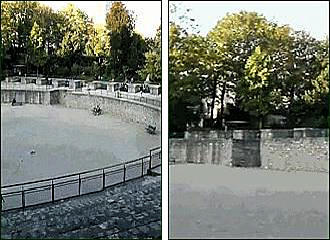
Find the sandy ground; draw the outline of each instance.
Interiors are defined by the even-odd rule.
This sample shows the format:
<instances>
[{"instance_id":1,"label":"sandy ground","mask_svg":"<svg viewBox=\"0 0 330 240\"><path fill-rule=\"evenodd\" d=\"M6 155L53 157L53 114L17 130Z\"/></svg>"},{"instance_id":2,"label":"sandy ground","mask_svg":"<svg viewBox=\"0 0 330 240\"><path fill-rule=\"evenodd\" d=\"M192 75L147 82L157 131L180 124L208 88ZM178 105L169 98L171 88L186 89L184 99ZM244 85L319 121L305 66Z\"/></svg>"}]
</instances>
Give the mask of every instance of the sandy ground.
<instances>
[{"instance_id":1,"label":"sandy ground","mask_svg":"<svg viewBox=\"0 0 330 240\"><path fill-rule=\"evenodd\" d=\"M149 154L149 149L160 146L160 135L151 135L145 132L144 126L132 123L124 122L121 119L113 117L108 113L95 117L89 111L83 110L65 108L61 106L28 105L13 107L1 104L1 175L2 185L61 175L110 165L121 162L135 159ZM29 154L32 149L36 151L35 155Z\"/></svg>"},{"instance_id":2,"label":"sandy ground","mask_svg":"<svg viewBox=\"0 0 330 240\"><path fill-rule=\"evenodd\" d=\"M213 165L171 165L169 169L170 184L169 201L169 237L174 238L259 238L329 238L329 175L325 173L297 172L286 172L255 169L235 168Z\"/></svg>"}]
</instances>

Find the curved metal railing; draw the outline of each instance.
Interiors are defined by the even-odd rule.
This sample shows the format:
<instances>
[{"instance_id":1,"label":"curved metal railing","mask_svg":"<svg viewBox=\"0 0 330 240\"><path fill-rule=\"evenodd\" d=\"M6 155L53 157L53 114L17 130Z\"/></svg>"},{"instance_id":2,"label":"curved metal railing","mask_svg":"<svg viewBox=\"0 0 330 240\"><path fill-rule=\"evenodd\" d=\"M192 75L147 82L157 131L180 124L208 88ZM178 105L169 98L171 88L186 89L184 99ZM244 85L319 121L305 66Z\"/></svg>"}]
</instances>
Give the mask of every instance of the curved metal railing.
<instances>
[{"instance_id":1,"label":"curved metal railing","mask_svg":"<svg viewBox=\"0 0 330 240\"><path fill-rule=\"evenodd\" d=\"M16 209L24 208L41 204L53 202L73 197L101 191L110 186L112 186L147 175L155 168L161 166L161 146L150 150L149 155L141 157L137 159L101 168L51 178L3 186L1 188L2 211Z\"/></svg>"}]
</instances>

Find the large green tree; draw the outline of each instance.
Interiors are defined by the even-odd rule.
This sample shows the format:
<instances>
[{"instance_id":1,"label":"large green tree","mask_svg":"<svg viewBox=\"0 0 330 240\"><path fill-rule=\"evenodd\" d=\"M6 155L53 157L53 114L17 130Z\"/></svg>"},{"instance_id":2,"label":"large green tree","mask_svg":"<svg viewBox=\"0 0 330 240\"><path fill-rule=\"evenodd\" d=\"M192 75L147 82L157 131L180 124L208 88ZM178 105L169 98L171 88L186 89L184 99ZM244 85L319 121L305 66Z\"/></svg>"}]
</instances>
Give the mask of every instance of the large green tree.
<instances>
[{"instance_id":1,"label":"large green tree","mask_svg":"<svg viewBox=\"0 0 330 240\"><path fill-rule=\"evenodd\" d=\"M2 44L5 61L5 69L10 72L13 70L13 65L22 64L26 64L27 73L33 72L41 66L37 63L42 58L44 70L48 73L53 65L56 58L54 54L59 45L59 43L62 39L59 33L59 26L61 22L60 16L50 8L37 2L27 1L22 2L2 2L1 7L1 22ZM41 44L36 52L36 45L32 42L33 38L31 34L36 36L37 33ZM40 51L44 49L43 53ZM47 56L45 61L45 55Z\"/></svg>"},{"instance_id":2,"label":"large green tree","mask_svg":"<svg viewBox=\"0 0 330 240\"><path fill-rule=\"evenodd\" d=\"M37 75L39 72L39 68L44 66L47 61L47 52L45 48L45 39L43 30L35 21L34 24L31 30L30 36L30 40L32 47L31 59L30 60L37 68Z\"/></svg>"},{"instance_id":3,"label":"large green tree","mask_svg":"<svg viewBox=\"0 0 330 240\"><path fill-rule=\"evenodd\" d=\"M6 1L1 3L1 23L2 45L4 53L5 64L5 68L11 72L13 65L18 64L28 64L28 55L29 39L30 33L34 23L34 20L37 14L37 9L40 8L40 3L32 1L12 2L8 2Z\"/></svg>"},{"instance_id":4,"label":"large green tree","mask_svg":"<svg viewBox=\"0 0 330 240\"><path fill-rule=\"evenodd\" d=\"M82 64L83 59L86 49L86 45L88 41L88 30L92 24L88 17L86 13L77 8L72 4L68 4L67 7L60 11L59 13L64 20L63 24L61 26L60 31L63 36L57 53L64 61L71 71L72 75L72 68L74 64L78 65Z\"/></svg>"},{"instance_id":5,"label":"large green tree","mask_svg":"<svg viewBox=\"0 0 330 240\"><path fill-rule=\"evenodd\" d=\"M146 45L143 38L138 34L134 32L135 26L135 19L132 13L127 9L123 3L119 1L113 2L109 11L106 15L106 27L109 31L111 41L110 42L111 53L108 59L108 63L107 72L110 78L122 81L129 80L132 78L138 79L137 71L142 69L145 59Z\"/></svg>"},{"instance_id":6,"label":"large green tree","mask_svg":"<svg viewBox=\"0 0 330 240\"><path fill-rule=\"evenodd\" d=\"M198 117L190 107L200 106L201 102L201 86L199 83L199 78L200 73L199 69L200 65L198 56L204 51L201 44L205 43L204 39L196 35L190 35L177 25L173 24L170 24L169 48L169 100L170 104L169 107L170 121L169 123L170 131L180 131L185 130L187 124L198 120Z\"/></svg>"},{"instance_id":7,"label":"large green tree","mask_svg":"<svg viewBox=\"0 0 330 240\"><path fill-rule=\"evenodd\" d=\"M234 96L235 105L243 111L248 111L259 119L259 127L261 127L262 119L269 114L280 114L286 116L288 120L288 127L298 126L299 122L305 122L304 118L311 116L315 118L324 116L327 108L324 108L329 91L328 82L328 41L318 41L304 32L294 32L288 25L281 26L269 21L263 16L254 12L241 12L233 14L229 14L218 22L205 38L197 34L192 34L172 22L170 26L169 77L169 88L170 114L175 115L175 102L190 105L195 105L203 99L209 102L212 120L215 102L220 104L220 114L218 114L218 123L222 123L225 96ZM182 124L188 122L182 115ZM186 17L178 18L182 21L187 21ZM312 109L324 109L317 112Z\"/></svg>"},{"instance_id":8,"label":"large green tree","mask_svg":"<svg viewBox=\"0 0 330 240\"><path fill-rule=\"evenodd\" d=\"M151 82L160 83L162 78L161 74L161 29L160 26L157 30L156 36L151 40L149 48L150 48L148 52L145 53L145 57L146 59L145 64L143 69L142 69L138 72L141 80L145 80L146 79L148 75Z\"/></svg>"}]
</instances>

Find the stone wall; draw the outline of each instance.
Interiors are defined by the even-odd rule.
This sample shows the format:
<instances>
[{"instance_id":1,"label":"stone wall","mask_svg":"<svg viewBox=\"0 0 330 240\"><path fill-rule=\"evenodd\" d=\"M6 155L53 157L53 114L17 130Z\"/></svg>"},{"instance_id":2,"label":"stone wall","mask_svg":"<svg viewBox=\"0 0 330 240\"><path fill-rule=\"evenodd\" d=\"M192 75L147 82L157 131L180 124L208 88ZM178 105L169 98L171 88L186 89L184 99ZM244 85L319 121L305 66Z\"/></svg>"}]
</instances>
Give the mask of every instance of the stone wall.
<instances>
[{"instance_id":1,"label":"stone wall","mask_svg":"<svg viewBox=\"0 0 330 240\"><path fill-rule=\"evenodd\" d=\"M329 129L310 129L305 129L283 130L277 132L269 130L263 130L260 143L261 161L262 167L267 169L286 170L299 170L323 172L329 172Z\"/></svg>"},{"instance_id":2,"label":"stone wall","mask_svg":"<svg viewBox=\"0 0 330 240\"><path fill-rule=\"evenodd\" d=\"M169 160L176 163L206 163L215 164L230 165L231 161L232 147L232 142L230 137L226 137L226 135L221 132L215 131L210 131L209 134L202 132L195 132L183 139L169 139Z\"/></svg>"},{"instance_id":3,"label":"stone wall","mask_svg":"<svg viewBox=\"0 0 330 240\"><path fill-rule=\"evenodd\" d=\"M207 163L246 167L259 167L267 169L284 170L298 170L324 172L329 172L329 129L313 129L303 128L305 129L277 130L263 130L259 131L247 130L237 130L225 132L221 131L206 131L186 132L184 139L169 139L169 161L177 163Z\"/></svg>"},{"instance_id":4,"label":"stone wall","mask_svg":"<svg viewBox=\"0 0 330 240\"><path fill-rule=\"evenodd\" d=\"M50 104L50 92L46 91L36 90L11 90L1 89L1 103L11 103L13 99L14 98L15 98L17 102L27 103L32 104L43 104L47 105Z\"/></svg>"},{"instance_id":5,"label":"stone wall","mask_svg":"<svg viewBox=\"0 0 330 240\"><path fill-rule=\"evenodd\" d=\"M142 103L120 98L116 98L109 96L105 96L89 95L87 94L68 91L60 91L59 104L63 105L66 107L82 109L90 110L90 109L98 104L102 109L103 111L108 112L124 120L144 124L151 124L156 126L156 129L160 130L161 126L161 112L160 108Z\"/></svg>"},{"instance_id":6,"label":"stone wall","mask_svg":"<svg viewBox=\"0 0 330 240\"><path fill-rule=\"evenodd\" d=\"M1 89L1 103L10 103L15 96L18 103L19 102L34 104L60 104L66 107L90 110L93 107L99 104L104 111L112 114L126 121L129 121L146 125L150 124L156 126L156 131L160 131L161 127L161 109L158 107L131 100L106 96L90 95L83 93L74 92L69 90L56 90L40 91L36 90L32 91L26 90L11 90Z\"/></svg>"}]
</instances>

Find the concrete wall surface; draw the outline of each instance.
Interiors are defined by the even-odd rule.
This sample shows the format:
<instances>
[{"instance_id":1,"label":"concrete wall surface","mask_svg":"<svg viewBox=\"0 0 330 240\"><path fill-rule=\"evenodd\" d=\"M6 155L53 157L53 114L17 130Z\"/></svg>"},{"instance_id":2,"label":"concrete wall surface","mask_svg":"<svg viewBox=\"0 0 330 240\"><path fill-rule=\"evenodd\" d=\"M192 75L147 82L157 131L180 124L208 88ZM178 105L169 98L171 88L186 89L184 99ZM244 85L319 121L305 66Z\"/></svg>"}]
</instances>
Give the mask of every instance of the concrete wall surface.
<instances>
[{"instance_id":1,"label":"concrete wall surface","mask_svg":"<svg viewBox=\"0 0 330 240\"><path fill-rule=\"evenodd\" d=\"M1 89L1 103L8 103L12 102L13 98L15 98L17 102L27 103L34 104L43 104L47 105L50 104L50 92L46 91L38 90L11 90Z\"/></svg>"},{"instance_id":2,"label":"concrete wall surface","mask_svg":"<svg viewBox=\"0 0 330 240\"><path fill-rule=\"evenodd\" d=\"M222 131L202 131L186 132L184 139L177 139L173 138L169 140L169 161L177 163L206 163L219 164L231 166L250 167L260 167L266 169L285 170L289 171L294 170L299 170L321 172L329 172L329 129L296 128L294 129L272 129L252 130L235 130L226 132Z\"/></svg>"}]
</instances>

